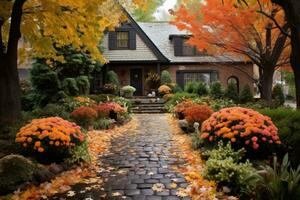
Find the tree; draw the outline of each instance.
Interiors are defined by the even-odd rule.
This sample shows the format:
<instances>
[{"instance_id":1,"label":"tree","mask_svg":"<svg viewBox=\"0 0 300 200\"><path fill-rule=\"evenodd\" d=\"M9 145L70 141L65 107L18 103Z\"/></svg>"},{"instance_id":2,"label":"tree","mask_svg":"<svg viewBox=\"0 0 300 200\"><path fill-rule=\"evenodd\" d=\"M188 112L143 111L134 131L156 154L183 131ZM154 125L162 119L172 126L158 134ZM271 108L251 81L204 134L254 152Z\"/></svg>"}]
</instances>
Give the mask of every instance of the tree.
<instances>
[{"instance_id":1,"label":"tree","mask_svg":"<svg viewBox=\"0 0 300 200\"><path fill-rule=\"evenodd\" d=\"M260 90L262 98L268 101L271 106L272 99L272 91L273 75L276 68L289 63L289 44L287 36L278 29L274 28L276 26L274 21L256 12L261 6L267 12L275 18L284 30L288 31L288 24L285 23L284 18L283 11L270 3L266 3L262 4L254 3L250 6L240 4L236 4L236 0L229 0L225 1L217 0L209 0L204 3L193 4L198 8L198 12L189 12L185 6L181 6L174 14L176 18L173 22L179 29L185 29L192 33L193 37L190 38L189 43L196 46L201 50L205 50L216 55L221 55L229 58L236 57L244 57L246 61L251 61L259 67L260 77L257 84Z\"/></svg>"},{"instance_id":2,"label":"tree","mask_svg":"<svg viewBox=\"0 0 300 200\"><path fill-rule=\"evenodd\" d=\"M300 50L300 1L298 0L272 0L272 2L277 4L281 6L284 10L285 12L286 18L290 26L290 30L291 34L290 33L291 43L291 56L290 54L291 65L294 73L296 90L296 95L297 109L300 109L300 58L299 54Z\"/></svg>"},{"instance_id":3,"label":"tree","mask_svg":"<svg viewBox=\"0 0 300 200\"><path fill-rule=\"evenodd\" d=\"M136 9L132 12L134 17L137 21L144 22L148 22L155 21L155 17L153 15L157 10L157 8L161 6L165 1L166 0L159 0L155 1L151 1L153 2L149 4L146 11L144 9L140 8L141 9Z\"/></svg>"},{"instance_id":4,"label":"tree","mask_svg":"<svg viewBox=\"0 0 300 200\"><path fill-rule=\"evenodd\" d=\"M120 5L118 1L104 0L91 0L87 1L79 0L61 0L57 1L53 0L0 0L0 123L5 122L11 122L19 117L21 112L20 93L17 64L18 60L18 46L19 40L22 36L26 42L30 44L30 48L27 48L27 55L31 55L35 57L51 58L56 60L63 61L62 57L56 55L56 48L68 45L72 45L74 48L89 52L92 58L103 62L105 61L97 45L103 36L106 29L112 29L124 19L124 16ZM133 0L132 2L140 7L144 8L152 1L140 0Z\"/></svg>"}]
</instances>

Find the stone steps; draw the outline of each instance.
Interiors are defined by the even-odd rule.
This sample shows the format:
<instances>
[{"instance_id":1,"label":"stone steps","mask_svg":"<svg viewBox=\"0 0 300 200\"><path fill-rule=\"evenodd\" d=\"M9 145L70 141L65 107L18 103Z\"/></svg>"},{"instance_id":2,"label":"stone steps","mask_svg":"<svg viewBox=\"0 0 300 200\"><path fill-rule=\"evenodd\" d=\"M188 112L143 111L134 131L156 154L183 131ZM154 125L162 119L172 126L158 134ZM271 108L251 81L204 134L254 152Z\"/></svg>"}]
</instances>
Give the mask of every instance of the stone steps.
<instances>
[{"instance_id":1,"label":"stone steps","mask_svg":"<svg viewBox=\"0 0 300 200\"><path fill-rule=\"evenodd\" d=\"M133 113L138 113L142 114L143 113L165 113L166 111L164 107L164 101L163 99L144 97L136 97L132 99L131 100L133 104Z\"/></svg>"}]
</instances>

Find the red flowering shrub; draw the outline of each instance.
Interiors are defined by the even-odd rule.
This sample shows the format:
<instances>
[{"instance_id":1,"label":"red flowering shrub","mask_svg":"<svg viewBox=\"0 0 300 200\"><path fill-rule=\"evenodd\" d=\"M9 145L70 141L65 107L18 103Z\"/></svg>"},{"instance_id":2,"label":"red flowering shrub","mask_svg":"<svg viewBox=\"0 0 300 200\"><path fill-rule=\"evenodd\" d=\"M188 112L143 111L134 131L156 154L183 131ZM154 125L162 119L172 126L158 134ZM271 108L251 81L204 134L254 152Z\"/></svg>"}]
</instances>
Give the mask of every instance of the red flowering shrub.
<instances>
[{"instance_id":1,"label":"red flowering shrub","mask_svg":"<svg viewBox=\"0 0 300 200\"><path fill-rule=\"evenodd\" d=\"M190 125L192 125L196 122L198 122L200 125L206 120L210 117L213 112L213 111L209 106L205 105L201 105L195 104L190 106L184 110L185 119L187 120Z\"/></svg>"},{"instance_id":2,"label":"red flowering shrub","mask_svg":"<svg viewBox=\"0 0 300 200\"><path fill-rule=\"evenodd\" d=\"M216 145L219 141L230 142L235 149L245 148L250 155L253 151L253 149L256 153L259 149L263 154L270 153L271 147L274 147L276 145L281 144L280 140L277 134L278 130L269 117L263 115L251 109L238 107L234 107L230 108L225 108L211 115L211 117L202 124L202 132L200 137L207 142Z\"/></svg>"},{"instance_id":3,"label":"red flowering shrub","mask_svg":"<svg viewBox=\"0 0 300 200\"><path fill-rule=\"evenodd\" d=\"M21 128L19 132L17 133L15 141L20 144L21 144L24 149L35 152L44 153L52 153L56 154L53 158L58 159L56 156L63 157L68 149L81 144L85 141L85 135L81 132L81 128L75 124L58 117L48 117L50 118L35 119L25 126ZM42 158L46 160L46 157Z\"/></svg>"},{"instance_id":4,"label":"red flowering shrub","mask_svg":"<svg viewBox=\"0 0 300 200\"><path fill-rule=\"evenodd\" d=\"M191 100L185 100L179 103L174 107L174 111L179 119L184 119L185 117L184 113L186 109L192 106L197 105L196 103L195 103Z\"/></svg>"},{"instance_id":5,"label":"red flowering shrub","mask_svg":"<svg viewBox=\"0 0 300 200\"><path fill-rule=\"evenodd\" d=\"M71 117L76 121L76 123L84 127L84 128L88 128L88 126L93 124L93 122L97 119L98 115L97 111L94 109L90 107L83 106L76 109L71 113Z\"/></svg>"},{"instance_id":6,"label":"red flowering shrub","mask_svg":"<svg viewBox=\"0 0 300 200\"><path fill-rule=\"evenodd\" d=\"M95 107L98 112L98 115L102 117L107 117L114 118L114 120L116 116L114 115L122 114L127 112L125 108L124 108L120 105L118 103L112 102L107 102L105 103L101 103L97 106ZM115 116L112 116L113 115Z\"/></svg>"}]
</instances>

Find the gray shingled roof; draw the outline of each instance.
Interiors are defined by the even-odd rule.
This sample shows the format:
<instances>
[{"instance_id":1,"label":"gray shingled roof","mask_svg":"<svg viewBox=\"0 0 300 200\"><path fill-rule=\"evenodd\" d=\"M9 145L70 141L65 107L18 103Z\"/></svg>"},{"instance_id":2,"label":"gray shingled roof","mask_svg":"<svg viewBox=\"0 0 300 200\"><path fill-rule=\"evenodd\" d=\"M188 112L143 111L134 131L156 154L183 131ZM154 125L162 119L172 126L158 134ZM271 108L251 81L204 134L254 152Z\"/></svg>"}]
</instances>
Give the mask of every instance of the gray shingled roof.
<instances>
[{"instance_id":1,"label":"gray shingled roof","mask_svg":"<svg viewBox=\"0 0 300 200\"><path fill-rule=\"evenodd\" d=\"M158 48L164 56L168 58L172 63L183 62L232 62L233 60L237 62L238 61L244 61L241 59L233 58L222 56L217 57L207 56L188 57L186 56L182 57L178 56L175 56L174 51L174 45L169 38L170 35L188 35L188 32L178 30L176 26L173 25L168 22L147 22L149 23L142 22L138 22L138 24Z\"/></svg>"}]
</instances>

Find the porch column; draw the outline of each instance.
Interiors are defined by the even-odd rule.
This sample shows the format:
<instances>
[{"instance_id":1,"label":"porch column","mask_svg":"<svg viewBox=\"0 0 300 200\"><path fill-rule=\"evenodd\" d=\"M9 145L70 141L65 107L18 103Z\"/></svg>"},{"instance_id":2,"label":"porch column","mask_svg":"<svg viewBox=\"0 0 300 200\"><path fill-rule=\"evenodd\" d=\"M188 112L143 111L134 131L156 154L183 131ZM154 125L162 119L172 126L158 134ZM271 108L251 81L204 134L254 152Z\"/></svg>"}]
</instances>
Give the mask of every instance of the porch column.
<instances>
[{"instance_id":1,"label":"porch column","mask_svg":"<svg viewBox=\"0 0 300 200\"><path fill-rule=\"evenodd\" d=\"M159 76L161 72L161 68L160 63L157 63L157 74L159 74Z\"/></svg>"}]
</instances>

